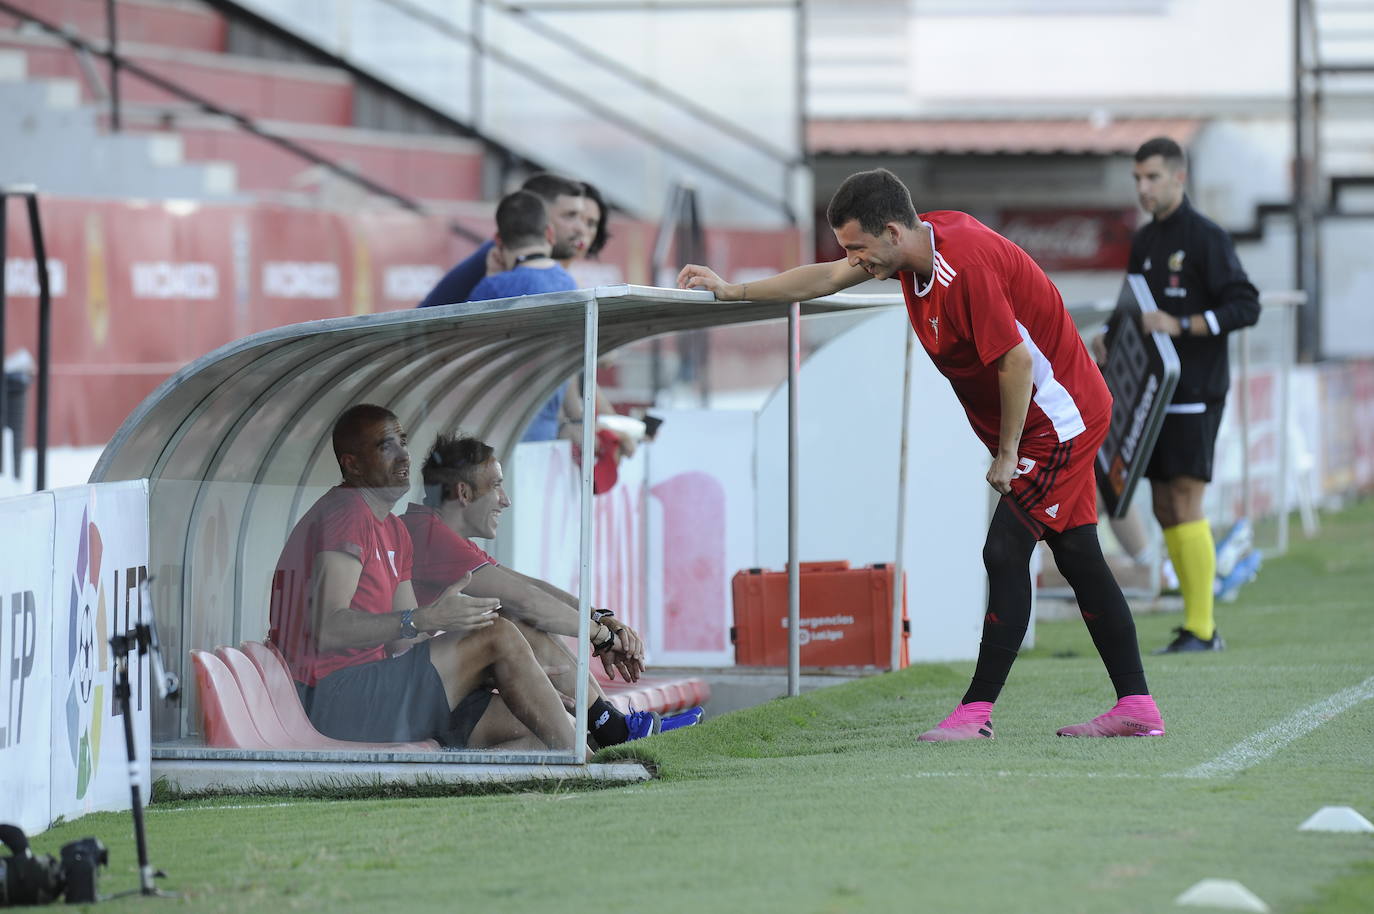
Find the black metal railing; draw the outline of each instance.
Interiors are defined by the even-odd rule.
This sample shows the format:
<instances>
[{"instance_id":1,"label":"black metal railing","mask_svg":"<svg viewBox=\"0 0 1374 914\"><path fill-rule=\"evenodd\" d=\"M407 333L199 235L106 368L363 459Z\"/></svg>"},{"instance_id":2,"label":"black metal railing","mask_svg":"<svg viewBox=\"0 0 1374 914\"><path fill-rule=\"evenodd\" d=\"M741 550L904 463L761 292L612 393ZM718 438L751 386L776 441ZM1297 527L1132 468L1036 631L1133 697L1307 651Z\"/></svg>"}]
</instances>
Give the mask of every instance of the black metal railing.
<instances>
[{"instance_id":1,"label":"black metal railing","mask_svg":"<svg viewBox=\"0 0 1374 914\"><path fill-rule=\"evenodd\" d=\"M484 58L528 79L602 121L664 151L746 197L780 212L793 225L806 216L795 212L787 191L792 170L806 166L803 154L793 155L744 127L723 118L686 97L625 66L529 13L544 9L543 5L495 0L473 0L474 28L464 28L407 0L377 0L382 4L437 34L469 46L474 54L473 93L481 93L481 76L476 61ZM696 151L692 146L644 124L517 55L491 45L479 32L483 7L502 13L534 35L556 42L561 49L688 116L692 120L722 134L779 165L785 177L779 190L770 190L736 172L721 166L713 157ZM764 2L759 7L773 10L795 8L795 0ZM474 113L481 110L481 100L475 95L471 105ZM755 6L746 2L740 8Z\"/></svg>"},{"instance_id":2,"label":"black metal railing","mask_svg":"<svg viewBox=\"0 0 1374 914\"><path fill-rule=\"evenodd\" d=\"M6 302L7 226L8 203L11 197L25 199L38 283L38 333L37 402L35 414L36 491L46 488L51 338L51 298L48 265L38 206L37 189L29 185L0 186L0 358L5 353L7 306ZM8 396L0 394L0 431L8 426ZM15 431L15 469L18 476L21 433Z\"/></svg>"}]
</instances>

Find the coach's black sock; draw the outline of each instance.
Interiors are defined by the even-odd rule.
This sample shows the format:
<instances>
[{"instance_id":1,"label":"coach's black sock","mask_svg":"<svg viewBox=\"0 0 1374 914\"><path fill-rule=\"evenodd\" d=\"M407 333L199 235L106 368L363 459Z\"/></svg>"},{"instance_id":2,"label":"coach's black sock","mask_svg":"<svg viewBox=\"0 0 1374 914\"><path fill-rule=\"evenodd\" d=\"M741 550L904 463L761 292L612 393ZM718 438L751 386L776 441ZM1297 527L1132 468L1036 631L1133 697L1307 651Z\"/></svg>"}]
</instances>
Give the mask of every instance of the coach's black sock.
<instances>
[{"instance_id":1,"label":"coach's black sock","mask_svg":"<svg viewBox=\"0 0 1374 914\"><path fill-rule=\"evenodd\" d=\"M1127 602L1101 551L1096 525L1084 525L1046 538L1059 569L1072 588L1083 618L1119 698L1129 695L1149 694L1133 619Z\"/></svg>"},{"instance_id":2,"label":"coach's black sock","mask_svg":"<svg viewBox=\"0 0 1374 914\"><path fill-rule=\"evenodd\" d=\"M590 706L588 712L588 727L591 735L598 745L602 747L623 743L628 740L629 732L625 716L603 698L597 698Z\"/></svg>"},{"instance_id":3,"label":"coach's black sock","mask_svg":"<svg viewBox=\"0 0 1374 914\"><path fill-rule=\"evenodd\" d=\"M1035 522L1025 517L1009 500L1003 499L999 504L990 524L983 552L984 563L988 574L988 604L977 663L972 681L962 700L965 704L976 701L996 702L1015 660L1029 623L1031 600L1029 560L1039 535Z\"/></svg>"}]
</instances>

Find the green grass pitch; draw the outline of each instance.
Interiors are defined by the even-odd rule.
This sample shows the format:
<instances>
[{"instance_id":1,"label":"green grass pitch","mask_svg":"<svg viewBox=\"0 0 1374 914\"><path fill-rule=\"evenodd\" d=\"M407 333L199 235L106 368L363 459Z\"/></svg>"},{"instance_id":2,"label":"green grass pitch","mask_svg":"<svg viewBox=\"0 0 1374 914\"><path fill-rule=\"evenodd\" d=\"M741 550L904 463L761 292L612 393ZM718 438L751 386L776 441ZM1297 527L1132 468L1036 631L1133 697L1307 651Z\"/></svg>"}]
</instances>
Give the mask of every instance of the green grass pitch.
<instances>
[{"instance_id":1,"label":"green grass pitch","mask_svg":"<svg viewBox=\"0 0 1374 914\"><path fill-rule=\"evenodd\" d=\"M1374 835L1299 833L1297 825L1323 805L1348 805L1374 819L1374 658L1374 501L1325 518L1319 539L1299 540L1217 615L1230 649L1221 654L1146 658L1147 672L1169 731L1159 739L1071 740L1054 737L1056 727L1089 719L1113 703L1108 683L1081 622L1040 623L1036 649L1023 654L995 711L996 741L916 745L913 737L945 715L963 692L972 664L927 664L731 714L605 754L643 758L658 767L658 780L629 787L551 789L479 795L337 800L261 796L155 803L146 815L151 854L181 901L118 900L102 909L337 911L853 912L882 911L1115 914L1199 910L1174 906L1172 899L1206 876L1239 880L1277 912L1366 912L1374 910ZM113 865L100 886L107 892L137 885L130 817L104 813L57 826L34 840L40 854L92 833L109 844ZM1164 644L1178 614L1138 617L1142 649Z\"/></svg>"}]
</instances>

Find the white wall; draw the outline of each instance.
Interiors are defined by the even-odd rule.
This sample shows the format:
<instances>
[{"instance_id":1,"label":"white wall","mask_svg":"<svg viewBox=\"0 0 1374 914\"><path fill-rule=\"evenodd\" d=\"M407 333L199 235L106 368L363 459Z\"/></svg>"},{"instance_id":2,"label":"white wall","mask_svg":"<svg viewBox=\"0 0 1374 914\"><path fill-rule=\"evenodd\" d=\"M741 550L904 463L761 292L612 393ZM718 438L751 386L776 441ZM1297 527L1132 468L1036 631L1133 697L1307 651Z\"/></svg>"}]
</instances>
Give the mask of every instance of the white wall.
<instances>
[{"instance_id":1,"label":"white wall","mask_svg":"<svg viewBox=\"0 0 1374 914\"><path fill-rule=\"evenodd\" d=\"M1217 96L1245 99L1285 95L1291 82L1287 48L1292 5L1286 0L1192 0L1162 4L1159 14L930 15L911 20L912 92L922 105L947 105L963 100L980 102L992 99L1111 99L1144 100Z\"/></svg>"}]
</instances>

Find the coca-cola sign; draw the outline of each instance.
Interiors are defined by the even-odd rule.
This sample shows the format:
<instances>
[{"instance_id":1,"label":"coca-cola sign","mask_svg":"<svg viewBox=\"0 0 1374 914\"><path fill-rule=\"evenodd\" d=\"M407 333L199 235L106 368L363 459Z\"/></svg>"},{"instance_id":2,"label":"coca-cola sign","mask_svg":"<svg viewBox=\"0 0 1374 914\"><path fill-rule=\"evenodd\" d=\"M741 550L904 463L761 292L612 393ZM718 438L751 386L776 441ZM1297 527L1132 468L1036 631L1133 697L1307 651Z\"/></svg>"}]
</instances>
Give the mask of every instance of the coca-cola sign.
<instances>
[{"instance_id":1,"label":"coca-cola sign","mask_svg":"<svg viewBox=\"0 0 1374 914\"><path fill-rule=\"evenodd\" d=\"M1138 221L1135 209L1077 209L1073 210L1003 210L996 229L1029 253L1042 268L1048 271L1079 270L1124 270L1129 256L1131 238Z\"/></svg>"}]
</instances>

